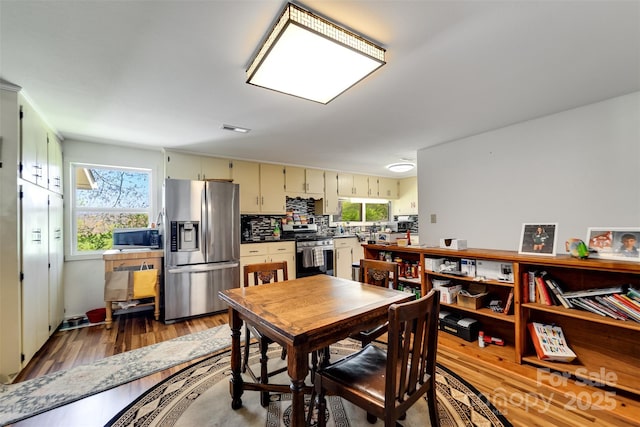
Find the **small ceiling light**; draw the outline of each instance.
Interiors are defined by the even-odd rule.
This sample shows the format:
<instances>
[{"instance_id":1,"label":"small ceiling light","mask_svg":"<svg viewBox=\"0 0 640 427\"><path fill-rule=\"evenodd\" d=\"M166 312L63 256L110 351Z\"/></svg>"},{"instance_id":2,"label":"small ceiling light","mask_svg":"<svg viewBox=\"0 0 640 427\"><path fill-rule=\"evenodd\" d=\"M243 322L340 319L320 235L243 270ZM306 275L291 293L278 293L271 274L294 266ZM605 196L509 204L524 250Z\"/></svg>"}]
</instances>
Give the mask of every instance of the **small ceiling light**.
<instances>
[{"instance_id":1,"label":"small ceiling light","mask_svg":"<svg viewBox=\"0 0 640 427\"><path fill-rule=\"evenodd\" d=\"M415 166L416 165L410 162L400 162L398 163L390 164L386 166L390 171L399 173L411 171Z\"/></svg>"},{"instance_id":2,"label":"small ceiling light","mask_svg":"<svg viewBox=\"0 0 640 427\"><path fill-rule=\"evenodd\" d=\"M362 37L293 4L289 2L247 70L247 83L325 104L329 102L380 67L385 64L385 50Z\"/></svg>"},{"instance_id":3,"label":"small ceiling light","mask_svg":"<svg viewBox=\"0 0 640 427\"><path fill-rule=\"evenodd\" d=\"M251 130L250 129L241 127L224 124L222 125L222 129L236 132L241 133L247 133Z\"/></svg>"}]
</instances>

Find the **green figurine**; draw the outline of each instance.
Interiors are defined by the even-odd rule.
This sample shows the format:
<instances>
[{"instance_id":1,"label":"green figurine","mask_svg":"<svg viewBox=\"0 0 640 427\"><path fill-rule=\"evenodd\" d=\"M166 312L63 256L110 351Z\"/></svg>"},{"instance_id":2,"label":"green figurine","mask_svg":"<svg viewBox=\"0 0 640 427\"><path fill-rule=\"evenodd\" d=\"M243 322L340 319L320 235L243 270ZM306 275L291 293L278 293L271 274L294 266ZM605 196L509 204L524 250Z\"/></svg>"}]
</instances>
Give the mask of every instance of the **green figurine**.
<instances>
[{"instance_id":1,"label":"green figurine","mask_svg":"<svg viewBox=\"0 0 640 427\"><path fill-rule=\"evenodd\" d=\"M565 246L566 251L570 253L571 256L581 259L586 259L589 255L589 251L587 245L581 239L573 238L566 241Z\"/></svg>"}]
</instances>

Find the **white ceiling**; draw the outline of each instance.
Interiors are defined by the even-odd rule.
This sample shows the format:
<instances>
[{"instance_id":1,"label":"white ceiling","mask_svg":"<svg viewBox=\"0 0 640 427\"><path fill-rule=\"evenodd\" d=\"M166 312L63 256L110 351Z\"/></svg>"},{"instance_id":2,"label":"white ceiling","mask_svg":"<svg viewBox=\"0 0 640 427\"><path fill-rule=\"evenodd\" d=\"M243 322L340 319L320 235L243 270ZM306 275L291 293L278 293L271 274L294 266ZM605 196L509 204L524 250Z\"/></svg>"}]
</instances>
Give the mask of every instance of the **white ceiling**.
<instances>
[{"instance_id":1,"label":"white ceiling","mask_svg":"<svg viewBox=\"0 0 640 427\"><path fill-rule=\"evenodd\" d=\"M171 148L219 156L391 176L384 166L404 158L415 159L418 149L640 90L640 1L401 1L307 0L297 3L373 40L387 49L386 65L325 106L246 84L244 72L256 49L286 2L278 0L138 1L0 1L0 78L23 87L30 100L62 137L113 144ZM246 135L220 129L224 123L253 129Z\"/></svg>"}]
</instances>

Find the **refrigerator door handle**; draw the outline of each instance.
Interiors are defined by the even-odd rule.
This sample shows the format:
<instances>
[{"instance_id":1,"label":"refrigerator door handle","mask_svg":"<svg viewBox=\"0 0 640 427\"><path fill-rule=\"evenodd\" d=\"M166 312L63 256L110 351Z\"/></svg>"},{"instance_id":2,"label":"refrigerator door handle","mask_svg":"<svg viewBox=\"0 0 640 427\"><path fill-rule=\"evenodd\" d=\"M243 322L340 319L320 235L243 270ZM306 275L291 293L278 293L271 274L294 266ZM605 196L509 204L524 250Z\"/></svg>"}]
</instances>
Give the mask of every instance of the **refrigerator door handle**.
<instances>
[{"instance_id":1,"label":"refrigerator door handle","mask_svg":"<svg viewBox=\"0 0 640 427\"><path fill-rule=\"evenodd\" d=\"M234 261L232 262L227 262L207 264L192 265L184 266L180 266L170 267L167 269L168 273L194 273L210 271L227 269L232 268L239 267L239 262Z\"/></svg>"}]
</instances>

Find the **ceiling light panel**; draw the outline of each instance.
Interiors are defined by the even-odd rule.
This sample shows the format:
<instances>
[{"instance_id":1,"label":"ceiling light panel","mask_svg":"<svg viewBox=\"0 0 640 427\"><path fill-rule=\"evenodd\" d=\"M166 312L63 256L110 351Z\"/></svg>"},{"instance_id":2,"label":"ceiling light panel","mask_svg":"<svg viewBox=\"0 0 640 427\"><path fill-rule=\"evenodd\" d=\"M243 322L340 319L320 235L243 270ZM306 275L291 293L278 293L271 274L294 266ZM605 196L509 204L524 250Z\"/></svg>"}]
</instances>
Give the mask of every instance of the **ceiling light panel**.
<instances>
[{"instance_id":1,"label":"ceiling light panel","mask_svg":"<svg viewBox=\"0 0 640 427\"><path fill-rule=\"evenodd\" d=\"M289 3L270 34L247 70L247 83L326 104L384 64L385 50L357 35L307 11Z\"/></svg>"}]
</instances>

